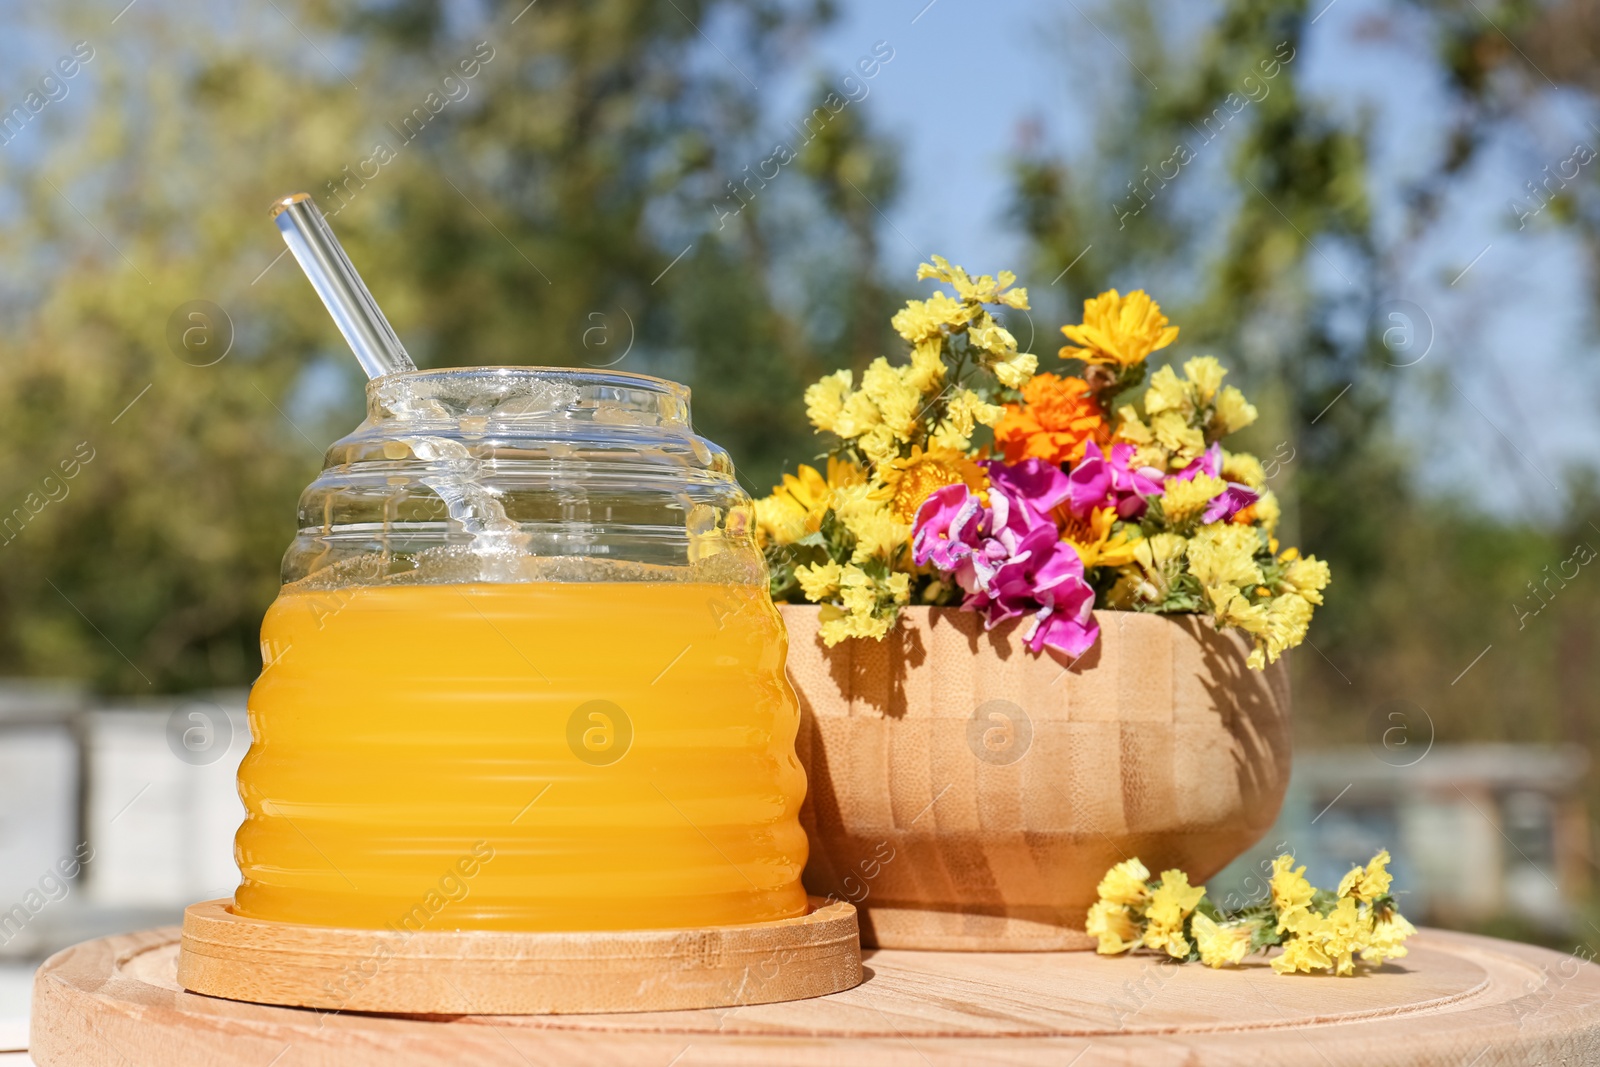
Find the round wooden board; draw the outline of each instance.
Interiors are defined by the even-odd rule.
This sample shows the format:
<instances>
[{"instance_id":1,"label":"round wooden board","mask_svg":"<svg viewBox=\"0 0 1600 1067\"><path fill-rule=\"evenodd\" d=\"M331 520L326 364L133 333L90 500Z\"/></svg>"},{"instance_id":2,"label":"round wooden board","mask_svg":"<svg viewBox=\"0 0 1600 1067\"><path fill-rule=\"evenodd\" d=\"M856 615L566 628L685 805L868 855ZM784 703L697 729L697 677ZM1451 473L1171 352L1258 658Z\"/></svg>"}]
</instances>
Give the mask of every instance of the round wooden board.
<instances>
[{"instance_id":1,"label":"round wooden board","mask_svg":"<svg viewBox=\"0 0 1600 1067\"><path fill-rule=\"evenodd\" d=\"M1355 979L1274 975L1263 963L1222 971L1164 964L1153 957L1101 958L1089 953L956 953L883 950L866 955L866 980L854 989L810 1000L710 1010L594 1015L412 1017L312 1011L234 1002L185 992L177 983L178 931L166 929L87 942L55 956L40 969L35 986L31 1053L39 1067L111 1063L131 1067L211 1067L222 1064L286 1067L427 1067L463 1063L493 1067L565 1064L874 1064L931 1067L979 1062L1086 1067L1125 1065L1353 1064L1512 1067L1600 1062L1600 972L1577 957L1481 937L1424 930L1408 957Z\"/></svg>"},{"instance_id":2,"label":"round wooden board","mask_svg":"<svg viewBox=\"0 0 1600 1067\"><path fill-rule=\"evenodd\" d=\"M740 926L633 931L549 932L357 930L271 922L235 915L226 899L194 904L185 911L176 979L185 990L241 1001L332 1010L419 1014L533 1014L702 1009L807 998L845 990L862 978L856 911L850 903L811 898L811 912L798 918Z\"/></svg>"}]
</instances>

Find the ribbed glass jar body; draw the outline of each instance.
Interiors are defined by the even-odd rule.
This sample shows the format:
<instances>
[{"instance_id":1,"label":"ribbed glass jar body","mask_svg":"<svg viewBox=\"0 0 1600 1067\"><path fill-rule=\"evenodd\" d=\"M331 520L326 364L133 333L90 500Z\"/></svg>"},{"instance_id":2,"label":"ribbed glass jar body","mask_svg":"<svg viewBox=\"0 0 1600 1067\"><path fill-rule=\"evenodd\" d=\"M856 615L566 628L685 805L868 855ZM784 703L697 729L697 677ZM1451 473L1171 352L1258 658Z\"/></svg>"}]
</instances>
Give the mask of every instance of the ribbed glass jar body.
<instances>
[{"instance_id":1,"label":"ribbed glass jar body","mask_svg":"<svg viewBox=\"0 0 1600 1067\"><path fill-rule=\"evenodd\" d=\"M242 878L234 906L252 918L365 928L574 930L682 927L763 921L803 914L806 841L796 819L806 783L794 751L798 706L784 675L786 643L751 529L751 506L724 451L692 433L686 388L643 376L536 368L494 368L397 374L368 384L368 419L329 450L326 467L301 498L299 531L284 560L284 588L263 622L263 671L250 696L252 746L238 777L247 815L235 845Z\"/></svg>"}]
</instances>

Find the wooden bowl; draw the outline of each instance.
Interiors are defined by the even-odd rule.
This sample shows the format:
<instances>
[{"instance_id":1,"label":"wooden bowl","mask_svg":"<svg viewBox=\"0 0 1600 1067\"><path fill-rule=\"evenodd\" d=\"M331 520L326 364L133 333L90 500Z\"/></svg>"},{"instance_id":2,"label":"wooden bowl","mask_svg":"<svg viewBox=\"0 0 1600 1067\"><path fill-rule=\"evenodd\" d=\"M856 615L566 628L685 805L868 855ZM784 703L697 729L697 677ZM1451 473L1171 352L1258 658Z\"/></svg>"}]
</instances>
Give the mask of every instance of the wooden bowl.
<instances>
[{"instance_id":1,"label":"wooden bowl","mask_svg":"<svg viewBox=\"0 0 1600 1067\"><path fill-rule=\"evenodd\" d=\"M1025 623L1009 623L986 633L975 613L946 608L911 608L886 640L851 639L827 650L819 638L816 606L782 605L790 639L788 673L800 699L802 721L796 747L810 782L801 817L812 847L804 878L808 892L855 903L865 947L978 951L1082 949L1095 944L1082 928L1099 880L1114 863L1137 855L1152 872L1180 866L1198 886L1262 837L1277 816L1291 770L1287 663L1259 672L1246 668L1249 640L1235 631L1219 632L1201 617L1097 611L1101 640L1076 662L1059 653L1030 654L1020 638Z\"/></svg>"}]
</instances>

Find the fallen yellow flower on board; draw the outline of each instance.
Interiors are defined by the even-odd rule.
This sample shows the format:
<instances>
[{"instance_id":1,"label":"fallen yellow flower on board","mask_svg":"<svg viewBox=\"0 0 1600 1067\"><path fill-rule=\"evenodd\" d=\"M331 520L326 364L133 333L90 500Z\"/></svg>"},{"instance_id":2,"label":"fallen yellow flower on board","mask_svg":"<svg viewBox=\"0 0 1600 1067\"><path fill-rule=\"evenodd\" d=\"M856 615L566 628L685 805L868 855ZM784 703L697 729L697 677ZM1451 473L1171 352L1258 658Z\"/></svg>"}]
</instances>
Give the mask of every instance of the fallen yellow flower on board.
<instances>
[{"instance_id":1,"label":"fallen yellow flower on board","mask_svg":"<svg viewBox=\"0 0 1600 1067\"><path fill-rule=\"evenodd\" d=\"M1390 855L1385 849L1365 865L1352 868L1333 893L1313 887L1290 854L1280 855L1271 863L1268 898L1227 915L1207 900L1204 886L1191 886L1185 871L1166 869L1154 880L1139 858L1128 859L1110 869L1097 887L1100 899L1087 911L1086 932L1097 939L1099 954L1114 955L1141 949L1158 952L1182 962L1197 961L1211 968L1239 966L1250 954L1282 949L1269 963L1276 974L1331 973L1340 977L1359 974L1364 964L1376 965L1406 955L1405 940L1417 931L1400 913L1391 893Z\"/></svg>"}]
</instances>

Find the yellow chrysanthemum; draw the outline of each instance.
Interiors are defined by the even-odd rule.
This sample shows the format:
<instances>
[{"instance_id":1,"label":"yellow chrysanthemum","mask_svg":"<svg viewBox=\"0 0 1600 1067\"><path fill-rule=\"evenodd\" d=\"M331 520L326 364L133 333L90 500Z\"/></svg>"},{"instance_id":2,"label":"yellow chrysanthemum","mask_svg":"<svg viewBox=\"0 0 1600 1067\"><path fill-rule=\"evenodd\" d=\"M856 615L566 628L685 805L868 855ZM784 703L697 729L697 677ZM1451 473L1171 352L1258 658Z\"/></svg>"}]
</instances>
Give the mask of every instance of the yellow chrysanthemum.
<instances>
[{"instance_id":1,"label":"yellow chrysanthemum","mask_svg":"<svg viewBox=\"0 0 1600 1067\"><path fill-rule=\"evenodd\" d=\"M1391 860L1390 854L1386 849L1378 853L1367 865L1354 867L1340 882L1337 892L1338 897L1353 897L1361 903L1369 904L1378 898L1388 894L1392 883L1392 876L1386 868Z\"/></svg>"},{"instance_id":2,"label":"yellow chrysanthemum","mask_svg":"<svg viewBox=\"0 0 1600 1067\"><path fill-rule=\"evenodd\" d=\"M1203 913L1196 912L1191 920L1191 930L1203 964L1213 968L1238 965L1249 953L1257 924L1252 922L1219 924Z\"/></svg>"},{"instance_id":3,"label":"yellow chrysanthemum","mask_svg":"<svg viewBox=\"0 0 1600 1067\"><path fill-rule=\"evenodd\" d=\"M1191 479L1167 478L1160 500L1165 518L1172 524L1182 523L1204 512L1211 500L1226 489L1226 482L1203 473L1198 473Z\"/></svg>"},{"instance_id":4,"label":"yellow chrysanthemum","mask_svg":"<svg viewBox=\"0 0 1600 1067\"><path fill-rule=\"evenodd\" d=\"M1111 507L1092 510L1087 517L1077 517L1063 509L1056 514L1062 530L1062 540L1072 545L1086 569L1101 567L1119 567L1134 562L1139 536L1136 527L1126 526L1113 533L1113 527L1117 520L1116 510Z\"/></svg>"},{"instance_id":5,"label":"yellow chrysanthemum","mask_svg":"<svg viewBox=\"0 0 1600 1067\"><path fill-rule=\"evenodd\" d=\"M1253 587L1263 581L1263 573L1253 557L1259 547L1259 539L1255 529L1220 522L1204 525L1190 540L1187 552L1190 571L1204 587Z\"/></svg>"},{"instance_id":6,"label":"yellow chrysanthemum","mask_svg":"<svg viewBox=\"0 0 1600 1067\"><path fill-rule=\"evenodd\" d=\"M1062 347L1059 354L1064 358L1077 358L1092 363L1132 366L1144 361L1151 353L1172 343L1178 335L1178 327L1169 326L1157 303L1141 290L1130 292L1125 298L1113 289L1085 302L1082 324L1062 327L1062 333L1075 344Z\"/></svg>"},{"instance_id":7,"label":"yellow chrysanthemum","mask_svg":"<svg viewBox=\"0 0 1600 1067\"><path fill-rule=\"evenodd\" d=\"M789 544L818 529L827 510L833 506L835 492L845 487L866 484L866 473L857 465L829 458L826 477L809 465L800 465L794 475L785 474L770 496L755 502L757 530L763 543Z\"/></svg>"},{"instance_id":8,"label":"yellow chrysanthemum","mask_svg":"<svg viewBox=\"0 0 1600 1067\"><path fill-rule=\"evenodd\" d=\"M1294 858L1291 854L1282 854L1275 858L1269 883L1274 913L1277 918L1277 932L1281 933L1293 930L1304 917L1310 914L1309 907L1315 891L1304 876L1305 866L1293 868Z\"/></svg>"},{"instance_id":9,"label":"yellow chrysanthemum","mask_svg":"<svg viewBox=\"0 0 1600 1067\"><path fill-rule=\"evenodd\" d=\"M1161 873L1161 883L1152 893L1145 915L1147 922L1143 938L1144 947L1165 951L1172 957L1182 959L1188 955L1191 946L1183 934L1185 920L1205 896L1204 886L1190 887L1186 873L1178 869L1169 869Z\"/></svg>"},{"instance_id":10,"label":"yellow chrysanthemum","mask_svg":"<svg viewBox=\"0 0 1600 1067\"><path fill-rule=\"evenodd\" d=\"M934 446L925 451L919 446L913 446L911 455L893 460L879 470L877 475L883 484L873 492L873 499L887 502L889 512L901 522L911 523L923 502L937 489L950 485L965 484L975 493L987 490L988 480L982 466L960 451Z\"/></svg>"},{"instance_id":11,"label":"yellow chrysanthemum","mask_svg":"<svg viewBox=\"0 0 1600 1067\"><path fill-rule=\"evenodd\" d=\"M1101 900L1130 907L1142 906L1150 896L1147 883L1151 874L1138 858L1133 858L1117 864L1110 869L1098 884L1097 893Z\"/></svg>"},{"instance_id":12,"label":"yellow chrysanthemum","mask_svg":"<svg viewBox=\"0 0 1600 1067\"><path fill-rule=\"evenodd\" d=\"M1097 953L1107 955L1119 954L1140 947L1142 930L1135 915L1126 905L1100 900L1089 908L1085 928L1088 934L1097 938Z\"/></svg>"}]
</instances>

